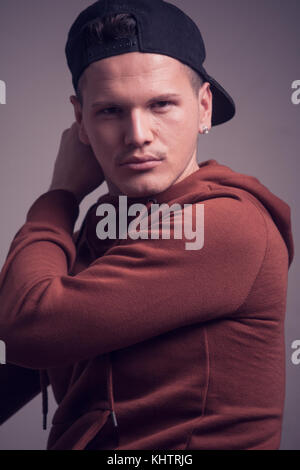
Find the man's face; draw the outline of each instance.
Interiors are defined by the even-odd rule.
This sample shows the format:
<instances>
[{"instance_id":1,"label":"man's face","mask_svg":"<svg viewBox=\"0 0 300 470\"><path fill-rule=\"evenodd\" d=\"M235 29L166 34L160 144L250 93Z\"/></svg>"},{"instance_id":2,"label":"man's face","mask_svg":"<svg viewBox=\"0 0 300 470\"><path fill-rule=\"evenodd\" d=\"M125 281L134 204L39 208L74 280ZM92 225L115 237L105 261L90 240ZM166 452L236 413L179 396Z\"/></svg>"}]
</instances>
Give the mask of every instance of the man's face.
<instances>
[{"instance_id":1,"label":"man's face","mask_svg":"<svg viewBox=\"0 0 300 470\"><path fill-rule=\"evenodd\" d=\"M188 176L199 168L197 162L197 136L204 124L211 128L211 116L212 98L208 82L203 85L197 98L192 88L186 69L179 61L165 55L132 52L100 60L91 64L84 72L83 101L82 109L76 97L71 98L74 108L77 121L80 125L80 138L85 144L90 144L104 173L110 194L117 195L123 194L133 197L140 197L159 193ZM142 166L131 166L123 163L130 157L142 158L150 156L157 161Z\"/></svg>"}]
</instances>

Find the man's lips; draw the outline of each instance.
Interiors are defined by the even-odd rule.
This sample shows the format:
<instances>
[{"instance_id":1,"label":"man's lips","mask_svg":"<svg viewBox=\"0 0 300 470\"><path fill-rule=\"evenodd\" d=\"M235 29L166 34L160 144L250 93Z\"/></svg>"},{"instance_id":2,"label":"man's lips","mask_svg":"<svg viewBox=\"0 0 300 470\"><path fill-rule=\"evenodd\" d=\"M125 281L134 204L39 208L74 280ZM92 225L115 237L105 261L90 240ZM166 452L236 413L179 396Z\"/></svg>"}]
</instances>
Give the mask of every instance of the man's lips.
<instances>
[{"instance_id":1,"label":"man's lips","mask_svg":"<svg viewBox=\"0 0 300 470\"><path fill-rule=\"evenodd\" d=\"M146 161L138 163L127 163L122 165L123 169L124 168L135 170L144 170L153 168L157 166L162 163L162 160L149 160L147 161Z\"/></svg>"},{"instance_id":2,"label":"man's lips","mask_svg":"<svg viewBox=\"0 0 300 470\"><path fill-rule=\"evenodd\" d=\"M122 165L130 163L143 163L149 161L156 161L161 159L151 155L145 155L143 156L133 156L126 159L122 162L119 164Z\"/></svg>"}]
</instances>

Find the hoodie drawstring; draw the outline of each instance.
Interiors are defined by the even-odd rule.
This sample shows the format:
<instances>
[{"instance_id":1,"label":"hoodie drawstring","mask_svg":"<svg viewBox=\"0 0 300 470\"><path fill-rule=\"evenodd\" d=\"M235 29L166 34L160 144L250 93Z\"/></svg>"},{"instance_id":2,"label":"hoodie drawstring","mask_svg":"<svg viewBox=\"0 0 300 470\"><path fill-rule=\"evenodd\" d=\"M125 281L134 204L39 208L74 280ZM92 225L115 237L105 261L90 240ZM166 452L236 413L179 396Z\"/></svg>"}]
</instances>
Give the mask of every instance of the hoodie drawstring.
<instances>
[{"instance_id":1,"label":"hoodie drawstring","mask_svg":"<svg viewBox=\"0 0 300 470\"><path fill-rule=\"evenodd\" d=\"M112 366L110 358L110 354L107 354L107 392L109 404L109 409L111 412L114 428L116 431L117 443L117 447L119 444L119 428L114 407L113 385L112 374ZM40 370L40 384L42 396L42 405L43 425L43 429L46 430L47 428L48 400L48 391L47 387L49 383L47 374L47 370Z\"/></svg>"},{"instance_id":2,"label":"hoodie drawstring","mask_svg":"<svg viewBox=\"0 0 300 470\"><path fill-rule=\"evenodd\" d=\"M107 356L107 391L109 403L109 409L110 409L113 422L114 428L116 432L117 442L117 447L119 444L119 428L117 420L115 411L114 410L114 402L113 389L112 370L112 366L110 358L110 353L108 353Z\"/></svg>"},{"instance_id":3,"label":"hoodie drawstring","mask_svg":"<svg viewBox=\"0 0 300 470\"><path fill-rule=\"evenodd\" d=\"M48 392L47 387L49 383L47 374L46 370L40 370L40 384L42 395L42 404L43 424L43 429L46 430L47 428L47 424L48 404Z\"/></svg>"}]
</instances>

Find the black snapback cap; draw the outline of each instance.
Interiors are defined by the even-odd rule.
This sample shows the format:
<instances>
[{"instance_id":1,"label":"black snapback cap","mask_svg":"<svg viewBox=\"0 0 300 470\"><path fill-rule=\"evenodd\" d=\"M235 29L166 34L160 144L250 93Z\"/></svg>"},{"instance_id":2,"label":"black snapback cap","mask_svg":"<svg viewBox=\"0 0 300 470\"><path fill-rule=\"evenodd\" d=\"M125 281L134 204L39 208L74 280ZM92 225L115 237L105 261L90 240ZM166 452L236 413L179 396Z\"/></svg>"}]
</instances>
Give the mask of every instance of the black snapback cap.
<instances>
[{"instance_id":1,"label":"black snapback cap","mask_svg":"<svg viewBox=\"0 0 300 470\"><path fill-rule=\"evenodd\" d=\"M201 75L204 80L209 82L213 97L212 126L216 126L232 119L235 114L235 104L232 98L217 81L208 74L203 66L206 56L205 45L199 29L192 19L176 6L163 0L98 0L80 13L74 22L70 29L65 50L68 66L71 72L73 85L76 92L79 79L86 68L93 62L109 57L131 52L155 53L169 56L176 59L192 68ZM106 16L121 13L129 13L135 18L137 25L137 35L131 38L122 38L111 41L107 44L102 43L90 45L86 42L84 30L88 23Z\"/></svg>"}]
</instances>

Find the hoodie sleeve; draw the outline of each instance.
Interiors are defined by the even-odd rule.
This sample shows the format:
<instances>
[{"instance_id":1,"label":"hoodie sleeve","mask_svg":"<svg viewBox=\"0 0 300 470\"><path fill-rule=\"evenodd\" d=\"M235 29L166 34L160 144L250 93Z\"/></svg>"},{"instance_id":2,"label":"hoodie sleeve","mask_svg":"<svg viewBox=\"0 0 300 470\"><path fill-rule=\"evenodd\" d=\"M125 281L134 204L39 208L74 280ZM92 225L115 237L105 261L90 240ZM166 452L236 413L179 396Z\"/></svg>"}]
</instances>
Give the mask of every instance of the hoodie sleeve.
<instances>
[{"instance_id":1,"label":"hoodie sleeve","mask_svg":"<svg viewBox=\"0 0 300 470\"><path fill-rule=\"evenodd\" d=\"M79 208L73 193L63 190L52 190L39 197L30 208L26 221L14 238L0 276L0 338L6 342L7 359L10 363L34 369L43 369L67 365L140 342L184 326L231 316L242 305L250 291L262 264L267 244L266 226L262 214L251 201L231 194L212 197L201 202L204 206L204 246L197 250L187 250L185 243L191 240L174 238L166 239L128 239L121 240L74 277L68 275L76 256L76 249L72 235Z\"/></svg>"}]
</instances>

